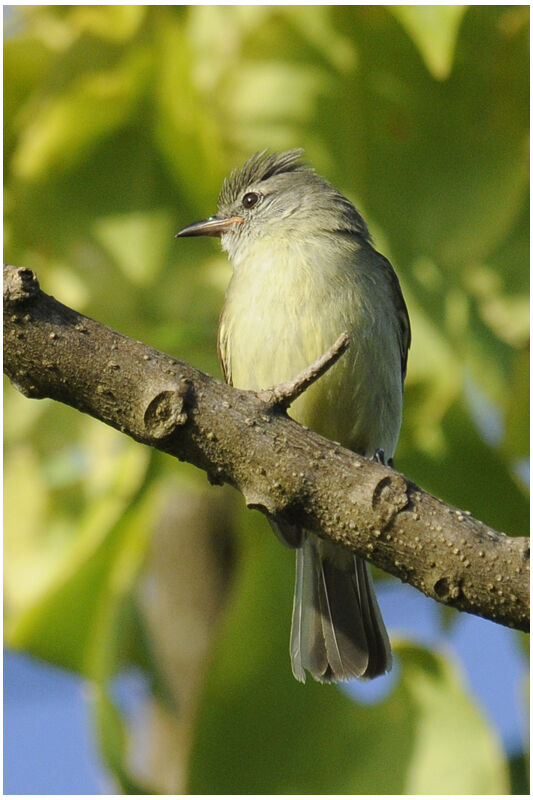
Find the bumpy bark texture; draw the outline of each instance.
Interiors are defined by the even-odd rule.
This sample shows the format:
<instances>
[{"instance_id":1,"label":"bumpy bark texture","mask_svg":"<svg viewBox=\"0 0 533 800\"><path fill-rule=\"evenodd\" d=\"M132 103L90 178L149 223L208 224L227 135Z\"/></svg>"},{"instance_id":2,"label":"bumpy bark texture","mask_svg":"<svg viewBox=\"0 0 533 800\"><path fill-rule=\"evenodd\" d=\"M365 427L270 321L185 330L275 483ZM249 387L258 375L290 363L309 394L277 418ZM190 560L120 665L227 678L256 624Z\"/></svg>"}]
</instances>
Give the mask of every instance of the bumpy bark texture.
<instances>
[{"instance_id":1,"label":"bumpy bark texture","mask_svg":"<svg viewBox=\"0 0 533 800\"><path fill-rule=\"evenodd\" d=\"M359 456L299 425L284 413L289 401L341 354L344 346L342 337L322 364L289 384L259 395L227 386L188 365L122 335L62 305L41 291L35 275L26 268L4 267L4 369L14 385L29 398L47 397L66 403L122 431L139 442L160 449L205 471L212 483L229 483L243 493L247 504L275 518L301 522L307 528L346 547L438 601L521 630L529 630L529 539L508 537L423 491L399 472Z\"/></svg>"}]
</instances>

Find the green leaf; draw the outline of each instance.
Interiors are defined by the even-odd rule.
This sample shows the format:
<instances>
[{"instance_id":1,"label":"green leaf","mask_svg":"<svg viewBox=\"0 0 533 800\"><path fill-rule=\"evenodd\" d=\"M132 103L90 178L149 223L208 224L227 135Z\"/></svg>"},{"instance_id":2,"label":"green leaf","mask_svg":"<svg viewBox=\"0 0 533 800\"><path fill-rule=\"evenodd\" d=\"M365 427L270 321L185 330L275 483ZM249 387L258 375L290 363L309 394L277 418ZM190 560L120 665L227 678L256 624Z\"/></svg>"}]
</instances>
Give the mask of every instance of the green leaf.
<instances>
[{"instance_id":1,"label":"green leaf","mask_svg":"<svg viewBox=\"0 0 533 800\"><path fill-rule=\"evenodd\" d=\"M142 504L148 454L136 445L128 444L114 464L114 479L99 492L97 486L92 499L82 513L77 534L70 547L64 548L61 559L55 555L55 569L50 570L44 587L38 594L33 593L29 602L8 619L5 629L7 645L18 649L23 648L38 657L88 675L108 677L114 668L105 664L114 664L116 657L108 643L113 640L113 623L125 595L131 586L143 558L150 527L146 518L151 502L150 497Z\"/></svg>"},{"instance_id":2,"label":"green leaf","mask_svg":"<svg viewBox=\"0 0 533 800\"><path fill-rule=\"evenodd\" d=\"M212 202L214 211L216 195L212 185L219 185L223 179L222 152L219 128L210 111L209 101L198 78L201 65L196 62L196 55L187 37L184 22L175 18L162 16L157 29L156 78L154 89L157 108L155 132L156 144L176 181L183 191L190 206Z\"/></svg>"},{"instance_id":3,"label":"green leaf","mask_svg":"<svg viewBox=\"0 0 533 800\"><path fill-rule=\"evenodd\" d=\"M128 766L128 751L129 737L125 723L108 694L101 686L95 685L93 689L94 711L94 720L102 754L107 767L119 786L121 794L140 794L145 795L156 794L156 792L134 776Z\"/></svg>"},{"instance_id":4,"label":"green leaf","mask_svg":"<svg viewBox=\"0 0 533 800\"><path fill-rule=\"evenodd\" d=\"M115 68L99 71L89 72L75 80L64 92L36 99L26 107L26 121L13 154L11 169L19 179L34 181L53 171L62 172L86 157L90 148L94 148L101 138L107 136L130 119L144 89L150 66L147 51L138 49L129 54Z\"/></svg>"},{"instance_id":5,"label":"green leaf","mask_svg":"<svg viewBox=\"0 0 533 800\"><path fill-rule=\"evenodd\" d=\"M448 77L452 67L458 30L463 16L467 7L463 5L444 6L446 5L417 6L395 5L386 7L405 28L420 51L428 69L436 79L442 80Z\"/></svg>"},{"instance_id":6,"label":"green leaf","mask_svg":"<svg viewBox=\"0 0 533 800\"><path fill-rule=\"evenodd\" d=\"M530 760L527 753L517 753L510 758L511 790L511 794L516 795L524 795L526 796L530 794L530 783L529 772Z\"/></svg>"},{"instance_id":7,"label":"green leaf","mask_svg":"<svg viewBox=\"0 0 533 800\"><path fill-rule=\"evenodd\" d=\"M455 667L445 656L429 652L420 647L405 645L399 649L402 665L402 681L416 721L412 749L404 794L483 794L506 793L508 789L508 779L504 755L501 750L498 740L478 711Z\"/></svg>"},{"instance_id":8,"label":"green leaf","mask_svg":"<svg viewBox=\"0 0 533 800\"><path fill-rule=\"evenodd\" d=\"M106 249L116 265L132 283L142 286L150 283L160 270L168 251L175 225L170 213L164 209L153 209L106 216L94 222L95 237Z\"/></svg>"},{"instance_id":9,"label":"green leaf","mask_svg":"<svg viewBox=\"0 0 533 800\"><path fill-rule=\"evenodd\" d=\"M530 392L530 355L528 347L516 353L509 383L509 389L504 410L505 416L505 433L504 450L508 458L514 463L521 458L528 459L530 454L529 448L530 432L529 412Z\"/></svg>"},{"instance_id":10,"label":"green leaf","mask_svg":"<svg viewBox=\"0 0 533 800\"><path fill-rule=\"evenodd\" d=\"M141 5L116 5L104 6L100 8L88 5L70 6L70 12L66 19L67 24L76 28L82 33L86 32L103 38L117 41L129 39L137 32L145 19L147 12L146 7Z\"/></svg>"},{"instance_id":11,"label":"green leaf","mask_svg":"<svg viewBox=\"0 0 533 800\"><path fill-rule=\"evenodd\" d=\"M508 462L503 455L484 440L474 425L463 402L459 400L450 407L443 420L443 438L445 445L442 451L431 454L420 450L409 441L410 425L408 417L404 424L401 446L397 452L396 467L428 491L459 508L467 510L490 526L509 535L525 536L529 528L529 507L525 487L520 485L512 471L513 464ZM409 409L411 402L408 394L405 402Z\"/></svg>"},{"instance_id":12,"label":"green leaf","mask_svg":"<svg viewBox=\"0 0 533 800\"><path fill-rule=\"evenodd\" d=\"M509 533L522 533L527 523L525 489L514 470L528 439L526 364L529 224L528 197L529 7L232 6L70 7L24 7L24 25L12 29L5 48L6 245L10 261L36 268L44 290L121 330L216 372L215 324L229 272L213 241L172 246L171 235L181 225L213 212L222 177L255 149L303 145L313 165L358 204L368 221L378 247L398 268L414 326L398 466L424 487ZM315 793L506 792L502 754L448 659L409 645L394 645L401 676L391 696L373 708L357 706L336 688L295 684L290 672L288 645L294 557L266 531L262 541L249 531L232 603L220 633L195 732L190 786L199 790ZM23 399L10 388L6 408L6 635L8 642L92 676L105 758L124 791L139 791L129 773L128 729L113 703L108 681L124 661L135 661L148 673L152 692L170 715L178 714L132 604L131 594L150 533L158 479L140 456L122 453L115 434L94 440L95 423L58 405ZM503 423L502 441L489 446L477 429L478 410L466 392L472 382ZM249 530L259 518L249 514Z\"/></svg>"},{"instance_id":13,"label":"green leaf","mask_svg":"<svg viewBox=\"0 0 533 800\"><path fill-rule=\"evenodd\" d=\"M402 670L397 684L388 698L375 706L360 706L335 686L320 685L310 679L303 687L291 675L288 646L294 554L281 548L270 532L256 531L258 516L251 514L245 522L250 540L246 541L242 567L211 664L194 739L188 790L192 794L320 794L497 793L507 791L506 764L496 738L470 699L455 668L445 657L412 645L393 643L396 661Z\"/></svg>"}]
</instances>

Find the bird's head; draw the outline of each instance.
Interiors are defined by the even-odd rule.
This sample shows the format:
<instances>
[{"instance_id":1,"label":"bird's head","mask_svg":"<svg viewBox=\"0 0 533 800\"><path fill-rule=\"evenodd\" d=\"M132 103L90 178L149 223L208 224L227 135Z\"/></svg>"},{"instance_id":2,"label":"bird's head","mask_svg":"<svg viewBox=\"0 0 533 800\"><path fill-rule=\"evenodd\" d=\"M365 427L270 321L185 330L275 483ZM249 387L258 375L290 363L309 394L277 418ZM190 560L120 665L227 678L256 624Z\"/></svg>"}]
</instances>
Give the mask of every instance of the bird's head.
<instances>
[{"instance_id":1,"label":"bird's head","mask_svg":"<svg viewBox=\"0 0 533 800\"><path fill-rule=\"evenodd\" d=\"M239 169L234 169L224 181L218 200L217 214L181 229L177 236L220 236L223 247L232 258L241 247L253 245L258 238L270 237L275 240L281 237L310 238L316 235L343 232L354 234L366 240L370 238L366 224L350 201L301 161L303 149L294 149L279 154L263 151L255 154Z\"/></svg>"}]
</instances>

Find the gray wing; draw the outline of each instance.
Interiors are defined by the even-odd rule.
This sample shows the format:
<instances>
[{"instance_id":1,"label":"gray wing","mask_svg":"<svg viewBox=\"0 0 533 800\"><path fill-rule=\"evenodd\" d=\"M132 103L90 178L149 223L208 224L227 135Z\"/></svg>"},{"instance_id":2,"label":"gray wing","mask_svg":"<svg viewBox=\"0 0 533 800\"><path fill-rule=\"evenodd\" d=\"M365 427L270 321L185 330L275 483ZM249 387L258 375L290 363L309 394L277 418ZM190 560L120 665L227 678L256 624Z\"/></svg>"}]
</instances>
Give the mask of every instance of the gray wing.
<instances>
[{"instance_id":1,"label":"gray wing","mask_svg":"<svg viewBox=\"0 0 533 800\"><path fill-rule=\"evenodd\" d=\"M225 306L224 304L219 318L219 322L217 344L217 353L222 370L224 379L227 384L232 385L231 366L231 361L228 330L225 319Z\"/></svg>"},{"instance_id":2,"label":"gray wing","mask_svg":"<svg viewBox=\"0 0 533 800\"><path fill-rule=\"evenodd\" d=\"M389 284L392 299L398 325L398 337L400 352L402 375L402 381L404 381L406 373L408 353L411 343L411 332L409 316L401 288L399 280L394 269L389 261L382 254L378 254L384 269L384 273Z\"/></svg>"}]
</instances>

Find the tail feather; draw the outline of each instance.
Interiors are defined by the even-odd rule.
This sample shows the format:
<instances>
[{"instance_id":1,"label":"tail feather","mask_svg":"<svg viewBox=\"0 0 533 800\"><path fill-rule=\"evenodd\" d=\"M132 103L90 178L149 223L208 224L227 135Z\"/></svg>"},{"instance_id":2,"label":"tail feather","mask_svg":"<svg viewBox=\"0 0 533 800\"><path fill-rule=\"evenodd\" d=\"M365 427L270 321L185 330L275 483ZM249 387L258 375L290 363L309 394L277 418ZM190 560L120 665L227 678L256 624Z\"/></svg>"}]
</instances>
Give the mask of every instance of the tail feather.
<instances>
[{"instance_id":1,"label":"tail feather","mask_svg":"<svg viewBox=\"0 0 533 800\"><path fill-rule=\"evenodd\" d=\"M304 579L304 557L303 548L296 552L296 570L292 618L290 648L292 670L295 678L300 682L305 683L306 676L302 658L303 619L304 607L308 605L307 601L304 601L303 595Z\"/></svg>"},{"instance_id":2,"label":"tail feather","mask_svg":"<svg viewBox=\"0 0 533 800\"><path fill-rule=\"evenodd\" d=\"M320 614L307 614L307 609L320 607L320 581L318 571L318 564L313 550L304 542L303 546L296 553L296 573L290 646L292 670L297 680L305 682L305 669L309 669L314 674L322 674L327 670L328 665L325 648L319 645L323 642L323 636Z\"/></svg>"},{"instance_id":3,"label":"tail feather","mask_svg":"<svg viewBox=\"0 0 533 800\"><path fill-rule=\"evenodd\" d=\"M315 647L325 650L327 658L327 668L323 673L323 680L345 680L355 675L365 674L368 663L369 656L361 606L353 571L341 570L327 558L322 556L311 539L309 546L319 567L319 584L320 614L310 616L319 616L323 637L316 642ZM354 556L349 554L348 564L353 568ZM305 609L304 614L309 612Z\"/></svg>"},{"instance_id":4,"label":"tail feather","mask_svg":"<svg viewBox=\"0 0 533 800\"><path fill-rule=\"evenodd\" d=\"M305 670L322 683L354 678L368 679L384 673L391 668L391 653L388 638L377 603L367 564L343 548L321 540L309 533L296 555L296 579L291 636L291 658L293 674L299 681L305 681Z\"/></svg>"},{"instance_id":5,"label":"tail feather","mask_svg":"<svg viewBox=\"0 0 533 800\"><path fill-rule=\"evenodd\" d=\"M365 679L371 679L387 672L392 668L392 654L389 640L377 599L368 563L361 559L355 558L356 571L362 609L362 617L365 622L365 628L368 644L369 661L364 675Z\"/></svg>"}]
</instances>

